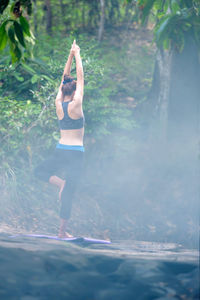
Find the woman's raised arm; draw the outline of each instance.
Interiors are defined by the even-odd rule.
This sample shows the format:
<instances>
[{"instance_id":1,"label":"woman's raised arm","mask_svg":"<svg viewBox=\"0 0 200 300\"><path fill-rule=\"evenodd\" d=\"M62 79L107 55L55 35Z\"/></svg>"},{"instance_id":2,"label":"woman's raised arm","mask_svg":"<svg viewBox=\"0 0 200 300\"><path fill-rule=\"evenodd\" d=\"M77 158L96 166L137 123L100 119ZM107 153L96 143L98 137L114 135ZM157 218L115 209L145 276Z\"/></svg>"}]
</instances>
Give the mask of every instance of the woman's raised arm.
<instances>
[{"instance_id":1,"label":"woman's raised arm","mask_svg":"<svg viewBox=\"0 0 200 300\"><path fill-rule=\"evenodd\" d=\"M65 66L63 74L62 79L63 80L65 74L68 75L70 75L71 69L71 67L73 59L75 53L74 52L74 46L76 42L75 39L74 41L71 48L68 58L68 59Z\"/></svg>"},{"instance_id":2,"label":"woman's raised arm","mask_svg":"<svg viewBox=\"0 0 200 300\"><path fill-rule=\"evenodd\" d=\"M76 42L75 43L75 39L73 43L74 44L72 44L70 52L66 63L65 66L63 73L61 82L60 84L58 93L56 99L56 104L58 101L62 101L62 92L61 90L64 78L65 73L66 75L70 75L72 62L73 61L74 53L74 46Z\"/></svg>"},{"instance_id":3,"label":"woman's raised arm","mask_svg":"<svg viewBox=\"0 0 200 300\"><path fill-rule=\"evenodd\" d=\"M84 74L83 70L82 61L80 54L80 50L79 46L75 44L74 48L74 54L76 62L76 70L77 78L76 89L75 94L73 100L78 103L82 103L84 91Z\"/></svg>"}]
</instances>

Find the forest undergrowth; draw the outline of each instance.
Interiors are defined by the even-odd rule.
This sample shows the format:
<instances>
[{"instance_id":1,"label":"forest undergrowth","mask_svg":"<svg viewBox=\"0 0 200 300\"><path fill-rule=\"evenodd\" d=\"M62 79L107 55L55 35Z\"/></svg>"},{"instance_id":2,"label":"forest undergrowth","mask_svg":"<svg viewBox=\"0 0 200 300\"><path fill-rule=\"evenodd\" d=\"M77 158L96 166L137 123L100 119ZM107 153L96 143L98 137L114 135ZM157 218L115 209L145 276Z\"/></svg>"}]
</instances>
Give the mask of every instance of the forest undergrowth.
<instances>
[{"instance_id":1,"label":"forest undergrowth","mask_svg":"<svg viewBox=\"0 0 200 300\"><path fill-rule=\"evenodd\" d=\"M39 228L46 231L56 230L58 207L57 198L55 189L42 184L33 177L32 171L34 167L48 152L54 148L59 136L57 128L54 105L55 91L58 85L72 37L64 38L61 44L59 38L50 41L46 36L37 42L35 49L35 56L32 62L16 65L10 69L5 62L1 62L1 69L3 73L1 81L1 89L3 96L1 100L1 117L3 128L1 139L3 143L1 151L1 184L2 188L1 199L1 220L17 229L35 230ZM151 33L137 30L126 30L119 28L106 35L104 40L100 45L90 36L79 36L80 44L86 71L85 73L86 87L84 105L84 109L86 117L86 148L90 158L94 153L99 152L97 160L102 161L105 155L103 147L104 139L113 142L117 133L121 131L120 137L115 143L119 144L121 140L126 139L126 132L130 133L140 125L140 116L136 122L136 107L141 107L150 86L152 74L154 48L151 44ZM101 231L98 224L98 219L104 224L104 218L101 212L101 205L93 198L91 204L96 213L96 218L90 221L87 217L79 218L88 225L86 227L90 228L90 222L96 223L96 231ZM88 197L86 190L81 197L88 207ZM104 226L107 233L109 226ZM67 50L63 47L67 43ZM79 211L75 209L75 215ZM100 175L103 170L99 169ZM96 185L91 182L90 186Z\"/></svg>"},{"instance_id":2,"label":"forest undergrowth","mask_svg":"<svg viewBox=\"0 0 200 300\"><path fill-rule=\"evenodd\" d=\"M152 115L151 106L148 102L148 96L152 81L155 51L151 31L142 29L121 27L113 29L105 34L104 39L100 45L91 35L78 35L76 41L80 44L84 67L86 83L84 101L84 109L86 121L85 148L85 175L76 194L76 198L73 205L72 216L69 222L69 230L72 234L114 239L138 239L160 241L161 235L163 242L174 241L179 242L184 240L184 230L178 241L176 236L182 224L174 224L175 199L185 208L181 201L184 182L178 179L176 174L168 171L173 165L176 158L172 150L170 164L163 165L165 152L162 145L152 146L149 134ZM1 100L1 117L3 128L1 139L1 190L0 202L1 231L20 232L24 231L57 234L59 222L59 210L58 191L54 188L40 182L33 175L33 169L40 161L54 149L59 137L55 112L54 102L61 75L73 36L49 38L45 36L38 39L35 48L35 58L26 64L19 64L10 69L5 62L1 62L1 69L4 73L1 80L1 89L3 93ZM197 229L188 212L186 224L190 231L187 240L193 239ZM172 208L168 214L165 213L168 207ZM166 175L169 183L166 187ZM71 73L75 75L74 66Z\"/></svg>"}]
</instances>

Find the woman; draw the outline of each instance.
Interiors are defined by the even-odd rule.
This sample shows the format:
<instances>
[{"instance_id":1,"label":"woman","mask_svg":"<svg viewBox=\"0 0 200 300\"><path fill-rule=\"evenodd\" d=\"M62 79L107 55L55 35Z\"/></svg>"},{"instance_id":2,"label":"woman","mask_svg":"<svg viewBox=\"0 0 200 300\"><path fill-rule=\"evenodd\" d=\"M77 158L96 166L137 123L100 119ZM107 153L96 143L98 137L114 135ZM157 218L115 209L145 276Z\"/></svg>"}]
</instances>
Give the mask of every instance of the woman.
<instances>
[{"instance_id":1,"label":"woman","mask_svg":"<svg viewBox=\"0 0 200 300\"><path fill-rule=\"evenodd\" d=\"M59 187L59 197L61 201L60 217L61 219L58 237L63 238L71 237L72 236L66 232L67 222L70 216L73 197L79 180L80 179L82 166L84 149L83 145L84 129L84 118L82 106L84 87L84 76L81 57L80 56L80 49L75 40L72 45L68 59L64 69L62 79L56 99L55 103L57 116L60 129L60 139L52 156L44 161L42 164L35 169L35 175L39 178ZM77 82L70 75L71 68L73 57L75 57L76 66ZM63 169L64 179L58 177L57 172Z\"/></svg>"}]
</instances>

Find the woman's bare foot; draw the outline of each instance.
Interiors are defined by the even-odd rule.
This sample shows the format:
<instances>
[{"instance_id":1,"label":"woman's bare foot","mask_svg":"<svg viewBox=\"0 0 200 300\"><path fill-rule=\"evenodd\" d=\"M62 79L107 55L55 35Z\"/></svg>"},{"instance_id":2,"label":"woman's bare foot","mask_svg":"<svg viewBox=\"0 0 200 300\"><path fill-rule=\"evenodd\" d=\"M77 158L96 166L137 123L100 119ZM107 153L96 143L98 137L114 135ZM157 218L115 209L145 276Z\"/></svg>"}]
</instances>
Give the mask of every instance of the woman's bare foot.
<instances>
[{"instance_id":1,"label":"woman's bare foot","mask_svg":"<svg viewBox=\"0 0 200 300\"><path fill-rule=\"evenodd\" d=\"M61 238L72 238L73 236L67 232L59 232L58 237Z\"/></svg>"},{"instance_id":2,"label":"woman's bare foot","mask_svg":"<svg viewBox=\"0 0 200 300\"><path fill-rule=\"evenodd\" d=\"M72 238L73 236L66 231L67 227L67 222L69 222L65 219L62 219L61 217L60 223L60 227L58 235L59 238Z\"/></svg>"},{"instance_id":3,"label":"woman's bare foot","mask_svg":"<svg viewBox=\"0 0 200 300\"><path fill-rule=\"evenodd\" d=\"M59 195L59 201L61 201L61 198L62 192L65 186L66 181L64 179L60 188Z\"/></svg>"}]
</instances>

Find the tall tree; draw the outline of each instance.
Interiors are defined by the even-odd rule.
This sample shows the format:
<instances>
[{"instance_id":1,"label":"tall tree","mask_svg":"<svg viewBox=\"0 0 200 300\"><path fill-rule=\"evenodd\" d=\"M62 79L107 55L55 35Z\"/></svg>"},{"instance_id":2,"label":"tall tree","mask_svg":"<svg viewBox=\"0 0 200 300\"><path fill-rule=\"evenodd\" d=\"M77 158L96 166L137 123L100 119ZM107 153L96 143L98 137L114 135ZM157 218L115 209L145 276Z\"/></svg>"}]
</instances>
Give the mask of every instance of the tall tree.
<instances>
[{"instance_id":1,"label":"tall tree","mask_svg":"<svg viewBox=\"0 0 200 300\"><path fill-rule=\"evenodd\" d=\"M198 56L198 51L200 43L200 0L194 0L190 1L186 0L171 0L167 1L159 0L138 0L138 4L141 14L141 20L143 24L150 14L152 10L156 16L156 25L154 29L155 39L157 46L157 52L154 77L151 94L151 101L153 101L156 113L160 120L160 137L165 138L176 138L181 136L186 138L186 132L185 127L192 129L197 131L199 111L199 97L200 91L197 79L200 73L200 66Z\"/></svg>"},{"instance_id":2,"label":"tall tree","mask_svg":"<svg viewBox=\"0 0 200 300\"><path fill-rule=\"evenodd\" d=\"M28 49L28 42L34 43L34 37L30 29L27 19L23 16L24 12L28 15L31 15L32 11L32 4L31 0L22 1L18 0L19 1L15 0L12 4L9 10L5 13L5 17L0 27L0 51L4 49L8 43L9 44L12 63L14 63L22 59L26 56L31 54L31 49L32 48ZM0 2L0 14L3 14L8 6L10 1L6 0Z\"/></svg>"},{"instance_id":3,"label":"tall tree","mask_svg":"<svg viewBox=\"0 0 200 300\"><path fill-rule=\"evenodd\" d=\"M33 10L34 24L34 30L36 36L37 34L38 28L37 15L38 11L37 13L37 0L33 0Z\"/></svg>"},{"instance_id":4,"label":"tall tree","mask_svg":"<svg viewBox=\"0 0 200 300\"><path fill-rule=\"evenodd\" d=\"M98 39L100 42L102 39L102 38L104 30L105 14L105 2L104 0L100 0L100 22L99 26Z\"/></svg>"},{"instance_id":5,"label":"tall tree","mask_svg":"<svg viewBox=\"0 0 200 300\"><path fill-rule=\"evenodd\" d=\"M52 14L51 5L51 1L49 0L45 0L45 4L46 16L46 32L51 35L52 33Z\"/></svg>"},{"instance_id":6,"label":"tall tree","mask_svg":"<svg viewBox=\"0 0 200 300\"><path fill-rule=\"evenodd\" d=\"M63 0L59 0L60 4L60 8L62 17L64 18L65 12L65 7L63 3Z\"/></svg>"}]
</instances>

